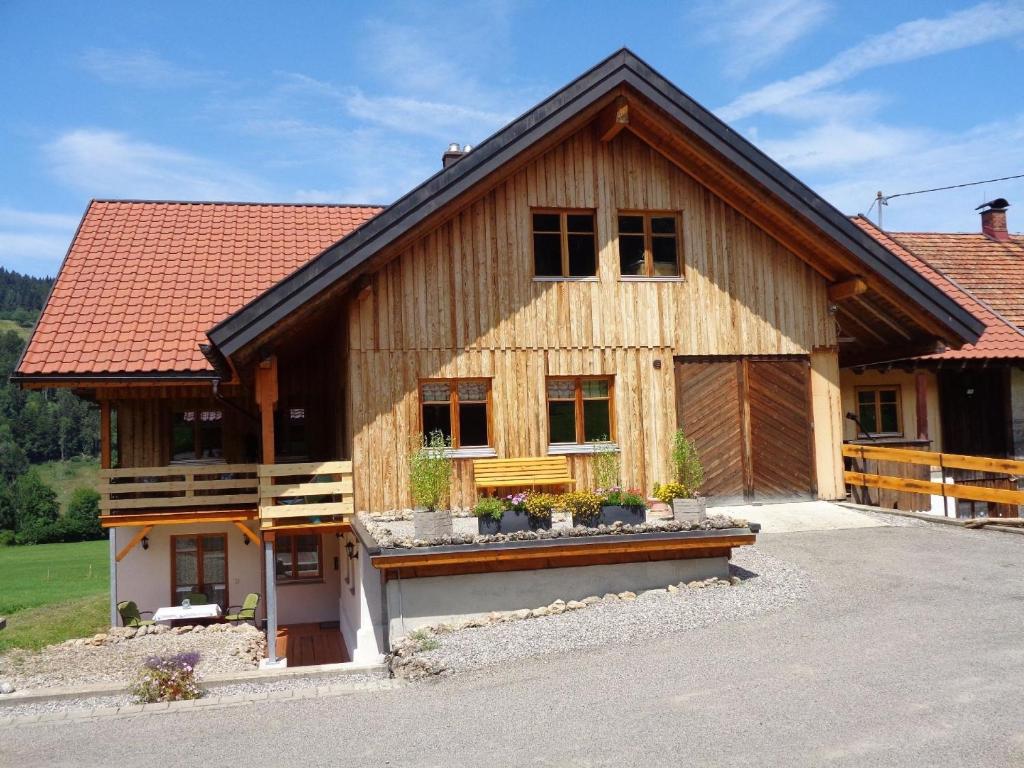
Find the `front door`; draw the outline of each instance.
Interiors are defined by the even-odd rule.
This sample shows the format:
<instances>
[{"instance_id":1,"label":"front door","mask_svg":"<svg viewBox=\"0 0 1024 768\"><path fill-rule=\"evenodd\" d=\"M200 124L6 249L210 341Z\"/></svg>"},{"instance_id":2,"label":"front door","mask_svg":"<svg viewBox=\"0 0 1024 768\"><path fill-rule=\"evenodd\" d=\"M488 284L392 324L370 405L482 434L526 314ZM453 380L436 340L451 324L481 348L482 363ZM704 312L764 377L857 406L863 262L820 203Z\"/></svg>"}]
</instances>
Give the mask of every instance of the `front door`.
<instances>
[{"instance_id":1,"label":"front door","mask_svg":"<svg viewBox=\"0 0 1024 768\"><path fill-rule=\"evenodd\" d=\"M704 466L706 479L703 490L711 503L716 505L754 501L804 500L812 497L814 492L809 395L809 360L804 357L707 357L678 360L676 366L677 422L694 444Z\"/></svg>"}]
</instances>

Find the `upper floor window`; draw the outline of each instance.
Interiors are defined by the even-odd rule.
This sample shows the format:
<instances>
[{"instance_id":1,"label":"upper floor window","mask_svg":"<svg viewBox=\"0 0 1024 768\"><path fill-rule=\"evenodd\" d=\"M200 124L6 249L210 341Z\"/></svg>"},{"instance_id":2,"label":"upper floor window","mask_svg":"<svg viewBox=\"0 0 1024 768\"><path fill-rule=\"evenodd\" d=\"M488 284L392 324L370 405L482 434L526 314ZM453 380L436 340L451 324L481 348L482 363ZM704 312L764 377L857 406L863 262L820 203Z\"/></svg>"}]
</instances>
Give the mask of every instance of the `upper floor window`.
<instances>
[{"instance_id":1,"label":"upper floor window","mask_svg":"<svg viewBox=\"0 0 1024 768\"><path fill-rule=\"evenodd\" d=\"M899 392L899 386L877 386L873 387L860 387L856 389L858 417L862 429L871 435L902 435L903 431Z\"/></svg>"},{"instance_id":2,"label":"upper floor window","mask_svg":"<svg viewBox=\"0 0 1024 768\"><path fill-rule=\"evenodd\" d=\"M681 275L681 266L679 228L679 217L674 213L623 213L618 216L618 243L621 275L647 277L677 277Z\"/></svg>"},{"instance_id":3,"label":"upper floor window","mask_svg":"<svg viewBox=\"0 0 1024 768\"><path fill-rule=\"evenodd\" d=\"M219 410L206 410L197 409L174 412L172 419L172 446L171 453L172 459L177 461L205 459L221 459L223 452L223 413Z\"/></svg>"},{"instance_id":4,"label":"upper floor window","mask_svg":"<svg viewBox=\"0 0 1024 768\"><path fill-rule=\"evenodd\" d=\"M547 380L549 444L580 444L613 440L612 381L610 377L554 377Z\"/></svg>"},{"instance_id":5,"label":"upper floor window","mask_svg":"<svg viewBox=\"0 0 1024 768\"><path fill-rule=\"evenodd\" d=\"M279 407L275 413L275 434L276 452L279 457L305 458L309 456L306 425L307 424L305 408L292 405L288 407Z\"/></svg>"},{"instance_id":6,"label":"upper floor window","mask_svg":"<svg viewBox=\"0 0 1024 768\"><path fill-rule=\"evenodd\" d=\"M420 385L421 418L422 434L427 435L439 430L445 437L451 439L452 448L483 447L491 446L490 406L490 383L487 379L427 380Z\"/></svg>"},{"instance_id":7,"label":"upper floor window","mask_svg":"<svg viewBox=\"0 0 1024 768\"><path fill-rule=\"evenodd\" d=\"M535 276L560 278L583 277L594 277L597 271L595 220L593 211L533 211L532 216L532 230Z\"/></svg>"}]
</instances>

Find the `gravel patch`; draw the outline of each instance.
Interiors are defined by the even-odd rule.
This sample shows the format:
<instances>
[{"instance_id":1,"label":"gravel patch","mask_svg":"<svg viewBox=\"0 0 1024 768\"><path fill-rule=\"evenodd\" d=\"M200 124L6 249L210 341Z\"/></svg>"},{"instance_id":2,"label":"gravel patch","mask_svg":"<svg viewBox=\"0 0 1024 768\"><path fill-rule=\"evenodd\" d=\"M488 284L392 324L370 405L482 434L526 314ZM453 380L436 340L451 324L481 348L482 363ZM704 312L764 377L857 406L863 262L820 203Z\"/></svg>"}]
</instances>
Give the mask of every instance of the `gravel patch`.
<instances>
[{"instance_id":1,"label":"gravel patch","mask_svg":"<svg viewBox=\"0 0 1024 768\"><path fill-rule=\"evenodd\" d=\"M653 591L641 593L633 600L603 600L583 610L438 634L434 639L438 647L416 654L420 660L448 672L458 672L609 644L645 642L657 637L728 621L734 621L779 610L806 598L811 588L811 579L801 568L766 554L755 547L744 547L735 551L731 563L732 574L741 580L737 586L699 589L685 588L677 592Z\"/></svg>"},{"instance_id":2,"label":"gravel patch","mask_svg":"<svg viewBox=\"0 0 1024 768\"><path fill-rule=\"evenodd\" d=\"M37 651L14 650L0 657L0 680L9 681L18 691L109 684L130 685L146 658L196 651L201 655L197 668L201 676L253 670L265 652L265 639L263 634L250 625L233 626L221 624L190 631L183 627L171 630L163 626L142 636L125 637L121 628L86 639L72 640Z\"/></svg>"}]
</instances>

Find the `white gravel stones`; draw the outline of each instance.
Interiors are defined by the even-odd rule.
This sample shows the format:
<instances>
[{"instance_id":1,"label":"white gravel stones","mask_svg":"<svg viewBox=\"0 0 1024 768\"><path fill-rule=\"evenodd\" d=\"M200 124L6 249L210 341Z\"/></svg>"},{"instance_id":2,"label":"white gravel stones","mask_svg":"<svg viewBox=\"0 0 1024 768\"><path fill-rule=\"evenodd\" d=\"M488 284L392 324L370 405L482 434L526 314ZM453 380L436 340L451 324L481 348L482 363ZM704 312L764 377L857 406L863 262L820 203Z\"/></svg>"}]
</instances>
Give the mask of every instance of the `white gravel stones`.
<instances>
[{"instance_id":1,"label":"white gravel stones","mask_svg":"<svg viewBox=\"0 0 1024 768\"><path fill-rule=\"evenodd\" d=\"M735 551L732 563L738 586L728 589L730 580L711 579L692 589L676 584L674 590L652 590L625 600L614 594L578 601L591 606L586 610L567 610L553 616L548 607L533 609L530 620L506 620L473 630L441 631L433 635L432 649L416 653L411 657L437 674L441 670L455 672L514 662L521 659L616 643L632 643L725 621L732 621L781 609L806 597L809 587L809 577L795 566L772 557L750 546Z\"/></svg>"},{"instance_id":2,"label":"white gravel stones","mask_svg":"<svg viewBox=\"0 0 1024 768\"><path fill-rule=\"evenodd\" d=\"M157 655L171 655L188 651L198 651L200 655L199 674L217 674L255 669L266 650L266 642L262 633L250 625L215 624L196 632L193 628L183 627L172 630L164 625L153 625L134 630L117 627L89 638L81 638L45 648L38 652L15 650L0 657L0 675L20 690L110 684L130 684L146 658Z\"/></svg>"},{"instance_id":3,"label":"white gravel stones","mask_svg":"<svg viewBox=\"0 0 1024 768\"><path fill-rule=\"evenodd\" d=\"M13 684L6 680L2 680L4 681L0 681L0 694L11 694L16 690Z\"/></svg>"}]
</instances>

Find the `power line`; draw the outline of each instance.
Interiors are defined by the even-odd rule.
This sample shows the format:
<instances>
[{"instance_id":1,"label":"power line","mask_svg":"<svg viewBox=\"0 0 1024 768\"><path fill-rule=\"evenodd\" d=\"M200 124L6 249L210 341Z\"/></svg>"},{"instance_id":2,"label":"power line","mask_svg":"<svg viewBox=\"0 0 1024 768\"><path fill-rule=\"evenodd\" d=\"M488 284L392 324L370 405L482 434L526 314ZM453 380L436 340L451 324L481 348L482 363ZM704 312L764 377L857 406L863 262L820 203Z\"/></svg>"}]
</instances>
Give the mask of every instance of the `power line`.
<instances>
[{"instance_id":1,"label":"power line","mask_svg":"<svg viewBox=\"0 0 1024 768\"><path fill-rule=\"evenodd\" d=\"M869 214L877 204L879 209L879 226L881 226L881 206L887 205L889 200L900 197L949 190L997 182L1024 178L1024 174L1017 174L1009 176L991 179L969 182L958 184L888 195L883 195L881 191L878 192L867 212Z\"/></svg>"}]
</instances>

